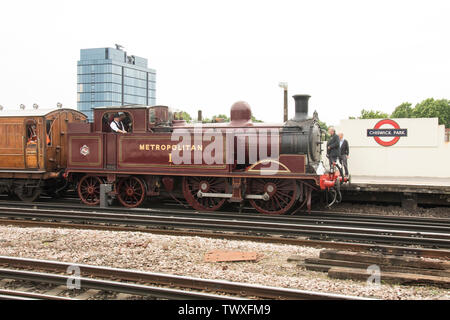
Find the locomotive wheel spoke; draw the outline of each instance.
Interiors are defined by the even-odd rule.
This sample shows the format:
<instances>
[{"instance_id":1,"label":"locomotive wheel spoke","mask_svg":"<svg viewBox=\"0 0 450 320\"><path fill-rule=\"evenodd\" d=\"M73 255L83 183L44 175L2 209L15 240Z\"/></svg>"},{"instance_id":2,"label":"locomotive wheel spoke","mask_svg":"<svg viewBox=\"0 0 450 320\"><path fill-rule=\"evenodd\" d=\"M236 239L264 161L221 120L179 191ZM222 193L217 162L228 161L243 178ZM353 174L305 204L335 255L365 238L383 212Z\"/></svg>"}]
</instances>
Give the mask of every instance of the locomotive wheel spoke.
<instances>
[{"instance_id":1,"label":"locomotive wheel spoke","mask_svg":"<svg viewBox=\"0 0 450 320\"><path fill-rule=\"evenodd\" d=\"M140 206L144 202L146 195L146 190L144 182L140 178L132 176L132 177L123 178L118 181L115 188L119 202L125 207L134 208Z\"/></svg>"},{"instance_id":2,"label":"locomotive wheel spoke","mask_svg":"<svg viewBox=\"0 0 450 320\"><path fill-rule=\"evenodd\" d=\"M226 200L225 198L214 198L210 197L198 198L198 191L201 191L205 193L227 193L228 188L228 184L226 178L204 177L183 177L183 193L186 200L190 206L197 210L204 211L216 211L222 207Z\"/></svg>"},{"instance_id":3,"label":"locomotive wheel spoke","mask_svg":"<svg viewBox=\"0 0 450 320\"><path fill-rule=\"evenodd\" d=\"M85 175L87 176L82 177L78 185L78 194L83 203L94 206L99 204L100 200L100 185L103 183L101 178L97 176Z\"/></svg>"},{"instance_id":4,"label":"locomotive wheel spoke","mask_svg":"<svg viewBox=\"0 0 450 320\"><path fill-rule=\"evenodd\" d=\"M297 188L295 180L279 179L267 179L260 178L256 179L248 179L248 187L247 194L254 194L259 195L267 193L269 196L269 201L261 200L250 200L250 204L259 212L264 214L279 215L288 213L295 203L297 198Z\"/></svg>"},{"instance_id":5,"label":"locomotive wheel spoke","mask_svg":"<svg viewBox=\"0 0 450 320\"><path fill-rule=\"evenodd\" d=\"M279 205L279 207L283 207L279 204L279 201L281 201L285 204L283 205L287 205L290 203L284 199L286 198L284 198L278 195L275 195L274 198L278 200L277 201Z\"/></svg>"}]
</instances>

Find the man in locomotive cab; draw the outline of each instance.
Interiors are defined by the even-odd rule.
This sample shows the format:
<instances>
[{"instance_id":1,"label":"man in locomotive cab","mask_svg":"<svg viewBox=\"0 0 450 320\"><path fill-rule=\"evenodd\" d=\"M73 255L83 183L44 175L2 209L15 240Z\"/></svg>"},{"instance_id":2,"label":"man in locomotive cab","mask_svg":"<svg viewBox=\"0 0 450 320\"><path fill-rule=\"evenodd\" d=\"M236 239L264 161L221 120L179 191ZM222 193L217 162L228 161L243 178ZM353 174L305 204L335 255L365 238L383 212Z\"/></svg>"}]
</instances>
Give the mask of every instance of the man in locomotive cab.
<instances>
[{"instance_id":1,"label":"man in locomotive cab","mask_svg":"<svg viewBox=\"0 0 450 320\"><path fill-rule=\"evenodd\" d=\"M327 156L329 159L330 166L330 170L333 171L333 165L336 164L338 157L339 159L340 153L340 145L339 138L336 134L336 130L332 127L330 127L328 131L330 135L330 138L327 143Z\"/></svg>"},{"instance_id":2,"label":"man in locomotive cab","mask_svg":"<svg viewBox=\"0 0 450 320\"><path fill-rule=\"evenodd\" d=\"M125 114L126 113L120 112L119 111L120 122L123 124L124 128L125 131L130 132L131 130L131 121L130 117Z\"/></svg>"},{"instance_id":3,"label":"man in locomotive cab","mask_svg":"<svg viewBox=\"0 0 450 320\"><path fill-rule=\"evenodd\" d=\"M120 121L120 116L117 112L114 116L113 120L110 125L111 128L113 132L126 134L127 132L121 120Z\"/></svg>"}]
</instances>

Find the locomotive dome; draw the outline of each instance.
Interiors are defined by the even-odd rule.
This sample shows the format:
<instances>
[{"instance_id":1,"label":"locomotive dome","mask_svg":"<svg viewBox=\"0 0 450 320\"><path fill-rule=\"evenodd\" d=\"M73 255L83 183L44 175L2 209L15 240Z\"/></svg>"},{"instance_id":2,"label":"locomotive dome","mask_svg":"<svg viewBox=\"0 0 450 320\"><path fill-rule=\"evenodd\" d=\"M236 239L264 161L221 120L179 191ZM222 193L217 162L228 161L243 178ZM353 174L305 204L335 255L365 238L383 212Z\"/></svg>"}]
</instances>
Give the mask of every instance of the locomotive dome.
<instances>
[{"instance_id":1,"label":"locomotive dome","mask_svg":"<svg viewBox=\"0 0 450 320\"><path fill-rule=\"evenodd\" d=\"M251 122L251 118L252 114L250 105L247 102L243 101L238 101L232 105L230 113L230 120L232 124L247 124L245 123Z\"/></svg>"}]
</instances>

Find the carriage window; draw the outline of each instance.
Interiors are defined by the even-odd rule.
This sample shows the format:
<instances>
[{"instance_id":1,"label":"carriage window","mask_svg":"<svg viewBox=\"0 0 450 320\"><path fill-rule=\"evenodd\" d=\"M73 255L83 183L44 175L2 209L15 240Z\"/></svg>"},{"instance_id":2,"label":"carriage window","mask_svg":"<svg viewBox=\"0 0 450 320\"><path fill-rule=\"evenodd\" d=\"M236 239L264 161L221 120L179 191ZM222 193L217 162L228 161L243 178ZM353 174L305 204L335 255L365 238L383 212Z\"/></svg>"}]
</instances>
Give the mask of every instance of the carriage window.
<instances>
[{"instance_id":1,"label":"carriage window","mask_svg":"<svg viewBox=\"0 0 450 320\"><path fill-rule=\"evenodd\" d=\"M118 114L119 116L119 123L118 121L119 126L123 126L124 130L130 133L132 132L133 122L130 113L126 112L108 112L103 115L102 122L102 131L105 132L112 132L111 125L111 124L114 120L114 116Z\"/></svg>"},{"instance_id":2,"label":"carriage window","mask_svg":"<svg viewBox=\"0 0 450 320\"><path fill-rule=\"evenodd\" d=\"M46 140L47 146L52 146L52 131L54 120L46 120Z\"/></svg>"},{"instance_id":3,"label":"carriage window","mask_svg":"<svg viewBox=\"0 0 450 320\"><path fill-rule=\"evenodd\" d=\"M33 121L31 121L26 124L26 129L27 145L36 144L37 144L37 137L38 139L37 132L36 123Z\"/></svg>"}]
</instances>

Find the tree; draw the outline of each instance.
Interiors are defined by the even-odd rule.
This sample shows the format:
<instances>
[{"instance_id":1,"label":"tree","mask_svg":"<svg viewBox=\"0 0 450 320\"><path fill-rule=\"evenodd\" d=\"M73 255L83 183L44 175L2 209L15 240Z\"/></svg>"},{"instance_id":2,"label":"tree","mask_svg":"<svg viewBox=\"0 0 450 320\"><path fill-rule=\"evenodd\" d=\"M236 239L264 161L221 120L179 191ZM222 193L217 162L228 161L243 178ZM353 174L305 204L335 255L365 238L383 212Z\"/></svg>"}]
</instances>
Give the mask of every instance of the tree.
<instances>
[{"instance_id":1,"label":"tree","mask_svg":"<svg viewBox=\"0 0 450 320\"><path fill-rule=\"evenodd\" d=\"M215 121L215 119L220 118L224 119L224 122L229 122L231 121L229 117L224 114L218 114L220 115L215 115L210 118L204 118L202 122L203 123L210 123ZM262 123L264 121L256 119L252 114L251 118L252 122L258 123Z\"/></svg>"},{"instance_id":2,"label":"tree","mask_svg":"<svg viewBox=\"0 0 450 320\"><path fill-rule=\"evenodd\" d=\"M251 118L252 122L257 123L261 123L264 121L256 119L252 114Z\"/></svg>"},{"instance_id":3,"label":"tree","mask_svg":"<svg viewBox=\"0 0 450 320\"><path fill-rule=\"evenodd\" d=\"M405 102L395 108L393 112L390 116L386 113L379 111L367 110L363 109L358 119L368 119L391 118L431 118L435 117L439 119L439 124L444 125L448 128L450 128L450 100L444 99L436 100L432 98L428 98L419 103L413 108L411 103ZM355 119L355 117L349 117L349 119Z\"/></svg>"},{"instance_id":4,"label":"tree","mask_svg":"<svg viewBox=\"0 0 450 320\"><path fill-rule=\"evenodd\" d=\"M328 132L329 127L325 122L318 120L319 125L321 129L321 131L325 132L325 140L328 140L330 136Z\"/></svg>"},{"instance_id":5,"label":"tree","mask_svg":"<svg viewBox=\"0 0 450 320\"><path fill-rule=\"evenodd\" d=\"M414 110L411 106L412 104L408 102L405 102L395 108L394 112L391 114L391 118L412 118L413 116Z\"/></svg>"},{"instance_id":6,"label":"tree","mask_svg":"<svg viewBox=\"0 0 450 320\"><path fill-rule=\"evenodd\" d=\"M230 121L229 117L224 114L221 114L217 115L212 116L212 118L211 118L213 121L218 118L222 118L224 122L228 122Z\"/></svg>"},{"instance_id":7,"label":"tree","mask_svg":"<svg viewBox=\"0 0 450 320\"><path fill-rule=\"evenodd\" d=\"M361 115L357 118L362 119L380 119L389 118L389 116L388 114L381 111L375 110L377 111L371 110L367 110L363 109L361 112Z\"/></svg>"},{"instance_id":8,"label":"tree","mask_svg":"<svg viewBox=\"0 0 450 320\"><path fill-rule=\"evenodd\" d=\"M181 111L182 117L182 119L186 121L187 122L191 122L192 120L192 119L189 113L185 112L186 111Z\"/></svg>"},{"instance_id":9,"label":"tree","mask_svg":"<svg viewBox=\"0 0 450 320\"><path fill-rule=\"evenodd\" d=\"M435 117L439 118L439 124L444 125L448 128L450 127L450 100L445 99L435 100L433 98L429 98L424 100L420 103L416 105L413 111L413 118L430 118Z\"/></svg>"}]
</instances>

